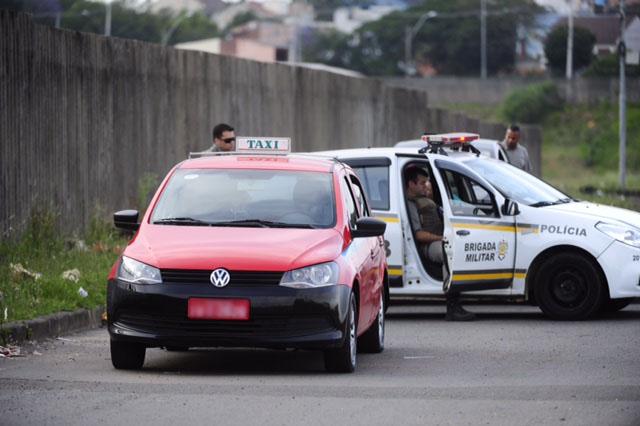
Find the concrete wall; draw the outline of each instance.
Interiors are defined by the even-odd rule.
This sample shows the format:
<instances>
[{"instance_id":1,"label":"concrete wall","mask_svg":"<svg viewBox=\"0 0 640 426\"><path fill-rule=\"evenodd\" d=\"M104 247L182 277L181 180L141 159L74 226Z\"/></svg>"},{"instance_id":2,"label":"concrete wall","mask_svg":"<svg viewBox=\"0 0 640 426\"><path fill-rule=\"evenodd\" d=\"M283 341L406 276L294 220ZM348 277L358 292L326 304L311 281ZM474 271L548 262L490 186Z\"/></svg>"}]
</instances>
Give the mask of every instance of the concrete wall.
<instances>
[{"instance_id":1,"label":"concrete wall","mask_svg":"<svg viewBox=\"0 0 640 426\"><path fill-rule=\"evenodd\" d=\"M386 78L385 82L393 87L402 87L412 89L422 89L429 93L431 105L438 105L454 103L478 103L495 105L500 103L515 89L542 82L547 79L510 77L490 78L484 81L478 78L450 77L433 77L429 78ZM568 102L575 103L597 103L605 101L614 103L618 102L619 84L617 79L595 79L575 78L570 84L564 79L552 79ZM629 102L640 102L640 78L627 79L627 98Z\"/></svg>"},{"instance_id":2,"label":"concrete wall","mask_svg":"<svg viewBox=\"0 0 640 426\"><path fill-rule=\"evenodd\" d=\"M443 131L484 129L485 124L440 110L429 110L425 91L389 87L379 80L353 78L280 64L268 64L197 52L176 50L170 47L62 30L36 25L25 15L0 10L0 230L5 237L23 229L33 210L43 208L57 212L63 229L68 231L83 230L98 207L108 212L137 205L138 184L147 172L163 177L173 165L186 157L188 152L201 150L211 145L211 127L218 122L230 122L240 135L290 136L297 151L391 145L397 141L418 137L425 129ZM503 129L490 127L485 136L502 137Z\"/></svg>"}]
</instances>

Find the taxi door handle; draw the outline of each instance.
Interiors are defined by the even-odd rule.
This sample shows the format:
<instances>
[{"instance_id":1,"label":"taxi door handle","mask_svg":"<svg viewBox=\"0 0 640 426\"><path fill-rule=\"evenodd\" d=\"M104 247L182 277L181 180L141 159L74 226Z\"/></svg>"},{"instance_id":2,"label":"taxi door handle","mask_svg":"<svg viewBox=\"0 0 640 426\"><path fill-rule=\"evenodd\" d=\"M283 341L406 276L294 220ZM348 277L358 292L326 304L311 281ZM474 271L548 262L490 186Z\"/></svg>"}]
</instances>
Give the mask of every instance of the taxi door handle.
<instances>
[{"instance_id":1,"label":"taxi door handle","mask_svg":"<svg viewBox=\"0 0 640 426\"><path fill-rule=\"evenodd\" d=\"M460 230L456 231L456 234L462 236L466 236L470 234L470 231L466 230Z\"/></svg>"}]
</instances>

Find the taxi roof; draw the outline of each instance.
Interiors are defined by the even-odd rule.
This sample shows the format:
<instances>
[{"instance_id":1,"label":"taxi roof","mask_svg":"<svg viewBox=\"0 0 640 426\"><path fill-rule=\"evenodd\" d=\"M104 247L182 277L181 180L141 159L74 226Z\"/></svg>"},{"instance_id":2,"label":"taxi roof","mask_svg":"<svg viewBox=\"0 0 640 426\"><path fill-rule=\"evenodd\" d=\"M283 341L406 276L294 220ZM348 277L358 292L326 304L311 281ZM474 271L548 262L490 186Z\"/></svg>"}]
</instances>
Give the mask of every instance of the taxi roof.
<instances>
[{"instance_id":1,"label":"taxi roof","mask_svg":"<svg viewBox=\"0 0 640 426\"><path fill-rule=\"evenodd\" d=\"M197 158L188 159L178 165L178 169L252 169L275 170L305 171L314 172L331 172L336 164L334 159L317 155L287 154L289 155L270 155L238 154L233 153L227 154L209 155Z\"/></svg>"}]
</instances>

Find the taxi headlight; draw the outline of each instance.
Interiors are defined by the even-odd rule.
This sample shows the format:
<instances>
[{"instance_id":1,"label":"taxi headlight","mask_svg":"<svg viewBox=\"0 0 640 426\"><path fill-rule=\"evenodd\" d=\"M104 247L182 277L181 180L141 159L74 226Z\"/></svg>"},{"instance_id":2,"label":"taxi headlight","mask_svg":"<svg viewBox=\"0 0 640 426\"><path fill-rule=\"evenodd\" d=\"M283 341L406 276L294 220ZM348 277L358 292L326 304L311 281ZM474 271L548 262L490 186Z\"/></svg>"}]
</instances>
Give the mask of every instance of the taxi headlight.
<instances>
[{"instance_id":1,"label":"taxi headlight","mask_svg":"<svg viewBox=\"0 0 640 426\"><path fill-rule=\"evenodd\" d=\"M286 272L283 276L280 283L281 286L296 288L314 288L328 286L337 284L338 281L339 271L338 265L334 262L329 262L298 269Z\"/></svg>"},{"instance_id":2,"label":"taxi headlight","mask_svg":"<svg viewBox=\"0 0 640 426\"><path fill-rule=\"evenodd\" d=\"M631 227L619 225L609 224L610 223L598 222L595 226L598 230L615 239L616 240L629 245L640 248L640 230Z\"/></svg>"},{"instance_id":3,"label":"taxi headlight","mask_svg":"<svg viewBox=\"0 0 640 426\"><path fill-rule=\"evenodd\" d=\"M118 270L117 278L127 282L139 284L155 284L162 283L161 275L159 269L133 259L123 256L122 261Z\"/></svg>"}]
</instances>

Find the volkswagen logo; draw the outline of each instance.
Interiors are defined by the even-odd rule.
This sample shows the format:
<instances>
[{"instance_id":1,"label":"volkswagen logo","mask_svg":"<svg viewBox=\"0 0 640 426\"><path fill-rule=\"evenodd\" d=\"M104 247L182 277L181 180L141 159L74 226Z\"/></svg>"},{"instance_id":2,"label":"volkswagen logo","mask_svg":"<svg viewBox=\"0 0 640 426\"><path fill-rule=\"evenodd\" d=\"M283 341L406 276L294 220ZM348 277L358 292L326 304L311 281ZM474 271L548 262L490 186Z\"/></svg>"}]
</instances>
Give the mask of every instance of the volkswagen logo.
<instances>
[{"instance_id":1,"label":"volkswagen logo","mask_svg":"<svg viewBox=\"0 0 640 426\"><path fill-rule=\"evenodd\" d=\"M210 278L210 282L215 286L220 288L224 287L228 285L230 281L230 275L227 270L222 268L218 268L211 273Z\"/></svg>"}]
</instances>

